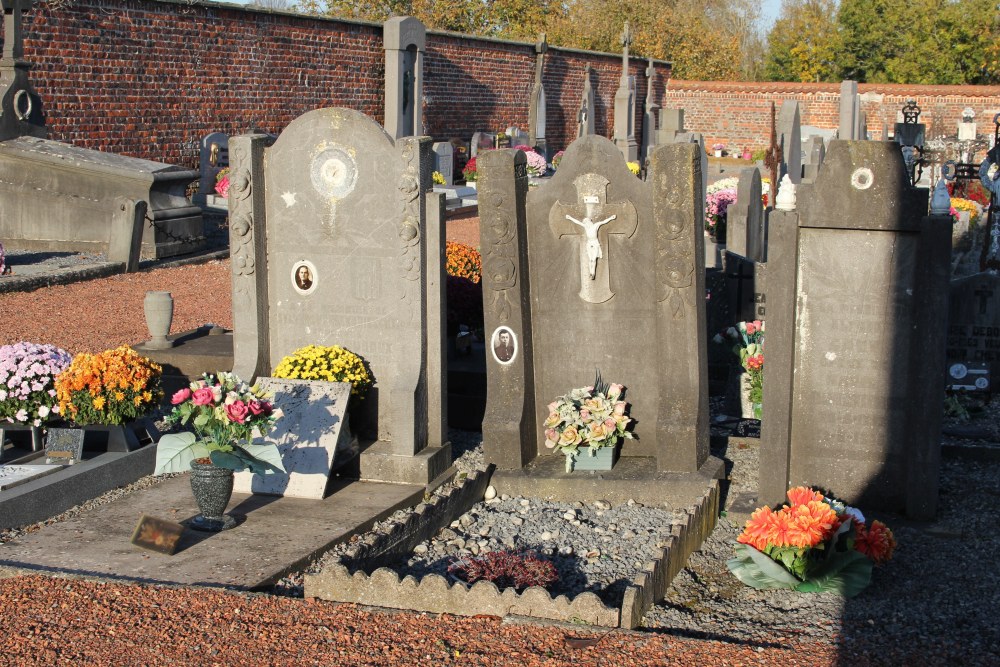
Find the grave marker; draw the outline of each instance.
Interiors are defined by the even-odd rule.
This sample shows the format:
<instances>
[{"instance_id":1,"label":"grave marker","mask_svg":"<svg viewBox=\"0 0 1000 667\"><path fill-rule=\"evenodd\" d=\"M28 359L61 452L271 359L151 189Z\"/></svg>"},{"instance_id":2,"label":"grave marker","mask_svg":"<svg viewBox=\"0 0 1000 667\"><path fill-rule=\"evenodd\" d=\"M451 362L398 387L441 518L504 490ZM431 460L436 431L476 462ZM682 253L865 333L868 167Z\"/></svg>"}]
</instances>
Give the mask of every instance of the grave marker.
<instances>
[{"instance_id":1,"label":"grave marker","mask_svg":"<svg viewBox=\"0 0 1000 667\"><path fill-rule=\"evenodd\" d=\"M638 157L638 148L635 138L635 89L634 80L629 73L629 47L634 40L627 20L620 40L623 48L622 57L622 71L620 79L620 84L615 95L614 110L614 141L627 161L636 161Z\"/></svg>"},{"instance_id":2,"label":"grave marker","mask_svg":"<svg viewBox=\"0 0 1000 667\"><path fill-rule=\"evenodd\" d=\"M913 518L931 519L936 511L945 361L946 320L940 315L947 302L951 225L947 216L927 216L927 191L911 187L898 149L888 142L833 141L816 183L804 184L798 189L798 211L771 211L768 250L768 326L760 490L762 503L780 503L790 485L819 485L854 505L889 511L904 511Z\"/></svg>"},{"instance_id":3,"label":"grave marker","mask_svg":"<svg viewBox=\"0 0 1000 667\"><path fill-rule=\"evenodd\" d=\"M46 457L46 463L74 464L82 461L85 431L78 428L49 428L46 437L45 447Z\"/></svg>"},{"instance_id":4,"label":"grave marker","mask_svg":"<svg viewBox=\"0 0 1000 667\"><path fill-rule=\"evenodd\" d=\"M577 116L578 127L577 132L577 138L587 135L591 135L595 134L595 97L591 82L591 66L589 63L585 66L584 75L584 83L580 106L578 109Z\"/></svg>"},{"instance_id":5,"label":"grave marker","mask_svg":"<svg viewBox=\"0 0 1000 667\"><path fill-rule=\"evenodd\" d=\"M532 90L529 108L529 141L528 145L539 150L540 154L547 155L546 148L546 100L543 82L544 57L548 47L544 32L535 45L536 60L535 79Z\"/></svg>"},{"instance_id":6,"label":"grave marker","mask_svg":"<svg viewBox=\"0 0 1000 667\"><path fill-rule=\"evenodd\" d=\"M949 364L960 363L968 364L983 363L989 368L991 378L1000 378L1000 277L992 273L985 272L951 281L950 292L947 347L947 359Z\"/></svg>"},{"instance_id":7,"label":"grave marker","mask_svg":"<svg viewBox=\"0 0 1000 667\"><path fill-rule=\"evenodd\" d=\"M454 146L449 142L437 142L432 145L432 149L434 157L434 170L441 174L445 181L444 186L451 186L454 182Z\"/></svg>"},{"instance_id":8,"label":"grave marker","mask_svg":"<svg viewBox=\"0 0 1000 667\"><path fill-rule=\"evenodd\" d=\"M229 138L225 133L216 132L208 134L201 140L200 159L200 172L201 176L199 194L215 195L216 179L218 172L229 166L229 150L228 146Z\"/></svg>"},{"instance_id":9,"label":"grave marker","mask_svg":"<svg viewBox=\"0 0 1000 667\"><path fill-rule=\"evenodd\" d=\"M23 136L47 137L47 133L41 98L35 92L29 80L30 63L24 60L23 44L24 38L23 13L31 10L35 0L2 0L4 16L4 43L2 57L0 61L0 141Z\"/></svg>"},{"instance_id":10,"label":"grave marker","mask_svg":"<svg viewBox=\"0 0 1000 667\"><path fill-rule=\"evenodd\" d=\"M423 65L426 37L425 27L419 20L408 16L397 16L385 21L383 29L385 55L385 130L394 139L422 134Z\"/></svg>"},{"instance_id":11,"label":"grave marker","mask_svg":"<svg viewBox=\"0 0 1000 667\"><path fill-rule=\"evenodd\" d=\"M430 138L391 139L372 119L348 109L319 109L293 120L270 149L259 134L232 138L233 183L230 201L234 318L234 365L240 377L268 375L284 356L307 344L340 345L362 356L369 364L376 383L352 428L362 441L361 474L368 479L426 484L448 469L451 451L444 432L443 341L443 198L424 195L430 186ZM295 267L311 262L311 287L304 291L295 283Z\"/></svg>"},{"instance_id":12,"label":"grave marker","mask_svg":"<svg viewBox=\"0 0 1000 667\"><path fill-rule=\"evenodd\" d=\"M782 149L781 153L783 157L779 178L787 173L794 185L800 183L802 178L802 160L800 112L798 102L791 100L784 100L781 106L778 123L779 141Z\"/></svg>"}]
</instances>

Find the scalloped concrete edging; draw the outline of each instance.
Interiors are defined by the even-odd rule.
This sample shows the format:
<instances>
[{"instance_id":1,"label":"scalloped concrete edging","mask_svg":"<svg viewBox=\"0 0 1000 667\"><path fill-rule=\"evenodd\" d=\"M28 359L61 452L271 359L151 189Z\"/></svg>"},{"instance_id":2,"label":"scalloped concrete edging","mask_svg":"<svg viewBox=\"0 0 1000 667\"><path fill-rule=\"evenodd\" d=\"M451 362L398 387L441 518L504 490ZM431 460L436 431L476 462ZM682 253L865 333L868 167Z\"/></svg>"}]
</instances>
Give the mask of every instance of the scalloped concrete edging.
<instances>
[{"instance_id":1,"label":"scalloped concrete edging","mask_svg":"<svg viewBox=\"0 0 1000 667\"><path fill-rule=\"evenodd\" d=\"M363 566L352 574L342 559L317 574L305 576L304 597L382 607L471 616L482 614L500 616L516 615L568 622L583 622L598 626L632 628L639 627L644 615L655 601L663 598L672 580L713 529L718 515L720 493L718 480L712 480L709 487L693 508L688 509L685 522L673 526L669 542L626 589L621 610L607 606L592 592L583 593L570 600L565 594L553 597L544 588L532 587L519 594L513 589L500 590L491 582L480 581L469 588L460 582L450 584L442 575L430 574L419 580L412 576L401 577L384 565L410 554L414 547L472 507L482 496L488 476L475 472L459 487L427 504L419 506L404 524L395 524L387 535L379 536L349 552L345 557ZM428 515L431 509L441 514L435 518Z\"/></svg>"}]
</instances>

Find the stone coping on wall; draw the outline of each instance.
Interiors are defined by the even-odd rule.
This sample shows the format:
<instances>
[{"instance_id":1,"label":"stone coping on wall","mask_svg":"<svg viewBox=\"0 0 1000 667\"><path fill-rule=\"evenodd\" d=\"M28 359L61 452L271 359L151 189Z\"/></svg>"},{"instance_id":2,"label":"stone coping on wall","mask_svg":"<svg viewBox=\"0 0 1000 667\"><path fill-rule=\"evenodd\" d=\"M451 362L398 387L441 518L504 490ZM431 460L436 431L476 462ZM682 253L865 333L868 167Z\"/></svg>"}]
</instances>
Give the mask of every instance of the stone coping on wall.
<instances>
[{"instance_id":1,"label":"stone coping on wall","mask_svg":"<svg viewBox=\"0 0 1000 667\"><path fill-rule=\"evenodd\" d=\"M278 15L312 21L343 23L371 27L382 30L382 23L360 19L305 14L286 10L265 8L258 6L233 4L228 2L215 2L211 0L151 0L158 3L180 5L187 7L198 6L209 8L222 8L227 10ZM511 40L488 36L468 34L451 31L427 29L427 34L467 40L524 47L534 52L534 42ZM594 56L621 58L621 54L566 47L549 44L548 50ZM652 63L672 68L672 62L654 58ZM647 62L649 58L632 55L629 60Z\"/></svg>"},{"instance_id":2,"label":"stone coping on wall","mask_svg":"<svg viewBox=\"0 0 1000 667\"><path fill-rule=\"evenodd\" d=\"M692 81L670 78L666 92L705 92L759 94L764 93L787 94L821 94L840 95L840 83L779 82ZM881 83L859 83L858 88L859 94L876 93L906 97L945 97L949 96L966 97L1000 97L1000 86L895 84Z\"/></svg>"},{"instance_id":3,"label":"stone coping on wall","mask_svg":"<svg viewBox=\"0 0 1000 667\"><path fill-rule=\"evenodd\" d=\"M412 576L401 576L383 564L406 555L419 543L456 519L481 500L486 474L476 472L458 486L422 505L401 524L394 525L387 534L373 537L318 574L305 576L305 597L400 609L471 616L482 614L500 616L520 616L567 622L583 622L597 626L635 629L654 602L663 598L672 580L683 567L691 553L697 549L714 528L719 510L719 481L713 480L695 505L687 509L685 519L672 527L667 543L626 588L621 608L606 606L595 593L585 592L571 599L564 595L553 596L543 588L533 587L519 593L513 589L499 590L492 582L480 581L470 587L460 582L450 583L441 575L431 574L419 579ZM368 565L352 572L345 563Z\"/></svg>"}]
</instances>

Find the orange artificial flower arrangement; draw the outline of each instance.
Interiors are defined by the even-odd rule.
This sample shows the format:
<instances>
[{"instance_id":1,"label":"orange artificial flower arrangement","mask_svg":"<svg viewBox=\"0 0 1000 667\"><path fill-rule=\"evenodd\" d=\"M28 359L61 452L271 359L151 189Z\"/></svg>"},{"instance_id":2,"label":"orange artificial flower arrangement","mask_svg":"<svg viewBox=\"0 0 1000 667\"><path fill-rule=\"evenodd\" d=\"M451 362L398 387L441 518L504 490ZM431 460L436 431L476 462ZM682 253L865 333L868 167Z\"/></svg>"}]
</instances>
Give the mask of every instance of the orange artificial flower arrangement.
<instances>
[{"instance_id":1,"label":"orange artificial flower arrangement","mask_svg":"<svg viewBox=\"0 0 1000 667\"><path fill-rule=\"evenodd\" d=\"M156 406L162 395L160 384L162 370L160 366L125 345L99 354L82 353L73 358L72 362L56 379L55 385L61 413L65 418L81 426L93 424L108 425L119 425L138 418Z\"/></svg>"},{"instance_id":2,"label":"orange artificial flower arrangement","mask_svg":"<svg viewBox=\"0 0 1000 667\"><path fill-rule=\"evenodd\" d=\"M447 240L446 245L446 275L465 278L474 283L481 282L481 254L474 248L468 245Z\"/></svg>"},{"instance_id":3,"label":"orange artificial flower arrangement","mask_svg":"<svg viewBox=\"0 0 1000 667\"><path fill-rule=\"evenodd\" d=\"M861 512L816 490L805 487L795 487L787 492L788 502L775 509L765 506L754 511L741 534L737 537L736 556L727 563L730 570L743 582L758 589L773 588L788 588L804 592L839 592L850 598L855 595L870 583L872 566L889 561L896 545L892 531L880 521L874 521L868 526Z\"/></svg>"}]
</instances>

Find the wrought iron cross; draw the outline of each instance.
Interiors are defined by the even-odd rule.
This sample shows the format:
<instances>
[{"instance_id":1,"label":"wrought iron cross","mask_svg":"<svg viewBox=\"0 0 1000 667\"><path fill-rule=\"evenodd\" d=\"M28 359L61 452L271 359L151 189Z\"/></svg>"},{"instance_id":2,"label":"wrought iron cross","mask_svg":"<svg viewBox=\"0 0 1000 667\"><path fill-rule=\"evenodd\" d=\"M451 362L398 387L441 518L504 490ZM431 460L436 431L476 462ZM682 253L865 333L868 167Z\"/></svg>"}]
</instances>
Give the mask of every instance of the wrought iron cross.
<instances>
[{"instance_id":1,"label":"wrought iron cross","mask_svg":"<svg viewBox=\"0 0 1000 667\"><path fill-rule=\"evenodd\" d=\"M776 109L773 101L771 104L771 121L770 144L766 152L764 163L769 170L771 181L769 203L773 206L777 191L779 181L778 180L780 165L783 159L783 151L777 140L776 121Z\"/></svg>"},{"instance_id":2,"label":"wrought iron cross","mask_svg":"<svg viewBox=\"0 0 1000 667\"><path fill-rule=\"evenodd\" d=\"M917 124L919 121L919 117L921 113L921 109L920 108L913 99L909 99L902 109L902 113L905 124Z\"/></svg>"},{"instance_id":3,"label":"wrought iron cross","mask_svg":"<svg viewBox=\"0 0 1000 667\"><path fill-rule=\"evenodd\" d=\"M2 0L3 9L5 14L4 23L4 40L3 59L23 59L23 13L31 9L34 0Z\"/></svg>"}]
</instances>

